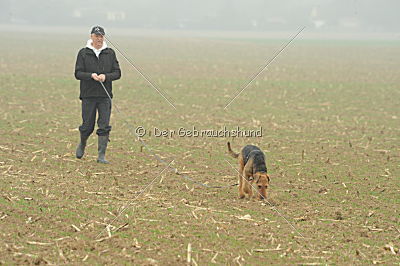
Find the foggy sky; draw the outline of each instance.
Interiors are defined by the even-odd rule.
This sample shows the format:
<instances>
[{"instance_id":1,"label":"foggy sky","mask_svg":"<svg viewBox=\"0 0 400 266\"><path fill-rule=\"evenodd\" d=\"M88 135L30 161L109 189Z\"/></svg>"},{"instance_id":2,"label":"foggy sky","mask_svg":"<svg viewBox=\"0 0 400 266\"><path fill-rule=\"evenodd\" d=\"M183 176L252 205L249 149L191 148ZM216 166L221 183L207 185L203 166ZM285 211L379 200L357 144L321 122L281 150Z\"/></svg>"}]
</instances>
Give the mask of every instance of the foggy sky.
<instances>
[{"instance_id":1,"label":"foggy sky","mask_svg":"<svg viewBox=\"0 0 400 266\"><path fill-rule=\"evenodd\" d=\"M399 32L400 20L400 0L281 0L172 0L119 0L115 1L95 0L80 1L76 0L65 1L49 0L0 0L0 24L6 25L73 26L85 26L98 24L113 27L147 29L192 30L214 30L265 31L273 31L292 30L302 26L307 26L308 31L357 32Z\"/></svg>"}]
</instances>

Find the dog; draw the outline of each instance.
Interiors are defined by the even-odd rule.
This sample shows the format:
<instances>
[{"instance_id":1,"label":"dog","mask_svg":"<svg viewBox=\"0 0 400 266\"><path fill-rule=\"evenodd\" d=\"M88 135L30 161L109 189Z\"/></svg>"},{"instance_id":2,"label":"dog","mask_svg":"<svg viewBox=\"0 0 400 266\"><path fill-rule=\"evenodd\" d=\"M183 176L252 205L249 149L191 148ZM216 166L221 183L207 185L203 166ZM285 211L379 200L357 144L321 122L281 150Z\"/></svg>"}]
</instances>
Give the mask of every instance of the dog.
<instances>
[{"instance_id":1,"label":"dog","mask_svg":"<svg viewBox=\"0 0 400 266\"><path fill-rule=\"evenodd\" d=\"M240 153L236 153L231 149L230 142L228 142L228 151L231 156L238 159L239 163L239 198L244 198L246 193L251 199L253 196L253 183L255 182L259 196L257 197L261 200L266 199L267 189L269 187L270 179L269 175L267 173L267 168L265 162L265 156L261 149L256 146L252 145L247 145L243 147Z\"/></svg>"}]
</instances>

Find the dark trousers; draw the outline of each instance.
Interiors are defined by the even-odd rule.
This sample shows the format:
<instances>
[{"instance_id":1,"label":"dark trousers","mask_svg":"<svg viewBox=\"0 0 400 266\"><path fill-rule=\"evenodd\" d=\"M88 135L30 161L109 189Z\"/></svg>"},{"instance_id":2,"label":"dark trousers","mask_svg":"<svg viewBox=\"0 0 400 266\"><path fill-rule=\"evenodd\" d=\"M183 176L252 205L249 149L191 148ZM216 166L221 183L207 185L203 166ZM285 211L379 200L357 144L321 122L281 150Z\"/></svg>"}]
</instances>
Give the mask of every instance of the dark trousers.
<instances>
[{"instance_id":1,"label":"dark trousers","mask_svg":"<svg viewBox=\"0 0 400 266\"><path fill-rule=\"evenodd\" d=\"M96 118L96 112L98 113L98 117L97 121L98 127L96 134L100 136L108 136L111 130L111 126L109 125L110 121L111 109L111 100L108 98L82 98L82 124L79 128L81 135L86 136L90 136L94 130Z\"/></svg>"}]
</instances>

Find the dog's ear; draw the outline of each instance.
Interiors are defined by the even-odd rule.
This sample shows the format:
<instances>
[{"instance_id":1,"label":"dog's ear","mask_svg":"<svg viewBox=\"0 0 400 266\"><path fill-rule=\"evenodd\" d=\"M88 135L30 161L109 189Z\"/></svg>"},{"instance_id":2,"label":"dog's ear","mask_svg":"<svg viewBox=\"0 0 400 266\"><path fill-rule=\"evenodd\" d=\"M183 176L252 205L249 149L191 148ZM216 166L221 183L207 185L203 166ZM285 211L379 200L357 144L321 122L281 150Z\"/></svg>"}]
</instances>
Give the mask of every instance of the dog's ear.
<instances>
[{"instance_id":1,"label":"dog's ear","mask_svg":"<svg viewBox=\"0 0 400 266\"><path fill-rule=\"evenodd\" d=\"M266 175L268 180L269 183L270 181L270 177L267 173Z\"/></svg>"}]
</instances>

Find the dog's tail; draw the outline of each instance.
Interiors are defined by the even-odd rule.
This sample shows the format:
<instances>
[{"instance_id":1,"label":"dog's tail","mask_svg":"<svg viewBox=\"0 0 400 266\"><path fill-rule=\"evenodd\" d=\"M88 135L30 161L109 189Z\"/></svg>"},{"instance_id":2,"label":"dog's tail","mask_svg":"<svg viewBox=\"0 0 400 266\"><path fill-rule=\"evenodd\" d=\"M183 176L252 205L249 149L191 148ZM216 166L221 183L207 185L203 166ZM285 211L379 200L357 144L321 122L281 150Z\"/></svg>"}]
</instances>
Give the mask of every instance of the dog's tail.
<instances>
[{"instance_id":1,"label":"dog's tail","mask_svg":"<svg viewBox=\"0 0 400 266\"><path fill-rule=\"evenodd\" d=\"M234 158L238 158L239 154L234 152L235 151L232 151L230 144L230 142L227 142L228 150L229 154Z\"/></svg>"}]
</instances>

